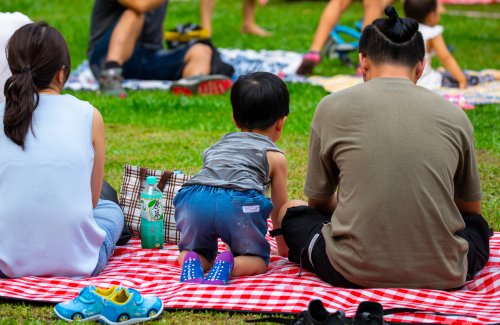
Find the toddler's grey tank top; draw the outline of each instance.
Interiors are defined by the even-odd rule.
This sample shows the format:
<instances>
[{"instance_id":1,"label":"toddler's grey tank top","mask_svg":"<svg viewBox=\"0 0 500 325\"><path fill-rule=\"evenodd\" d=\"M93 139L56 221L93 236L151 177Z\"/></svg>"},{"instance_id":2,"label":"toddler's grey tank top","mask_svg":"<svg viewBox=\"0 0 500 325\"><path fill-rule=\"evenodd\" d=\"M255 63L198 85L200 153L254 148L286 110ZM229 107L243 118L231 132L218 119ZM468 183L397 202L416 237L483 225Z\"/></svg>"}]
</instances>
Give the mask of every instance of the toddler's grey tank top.
<instances>
[{"instance_id":1,"label":"toddler's grey tank top","mask_svg":"<svg viewBox=\"0 0 500 325\"><path fill-rule=\"evenodd\" d=\"M183 184L183 188L191 185L202 185L227 188L239 191L244 191L253 190L263 195L267 195L271 180L269 177L269 166L267 156L267 151L275 151L283 153L272 141L269 137L259 134L247 132L226 133L219 141L203 151L203 166L202 170L188 181Z\"/></svg>"}]
</instances>

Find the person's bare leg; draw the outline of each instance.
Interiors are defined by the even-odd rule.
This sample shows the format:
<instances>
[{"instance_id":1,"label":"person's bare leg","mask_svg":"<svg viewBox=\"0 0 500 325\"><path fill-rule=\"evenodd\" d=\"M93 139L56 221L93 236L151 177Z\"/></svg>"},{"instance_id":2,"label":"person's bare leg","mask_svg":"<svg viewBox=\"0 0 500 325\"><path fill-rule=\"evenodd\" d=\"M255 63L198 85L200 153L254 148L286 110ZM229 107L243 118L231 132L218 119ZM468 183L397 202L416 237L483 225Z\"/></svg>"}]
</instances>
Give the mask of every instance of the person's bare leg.
<instances>
[{"instance_id":1,"label":"person's bare leg","mask_svg":"<svg viewBox=\"0 0 500 325\"><path fill-rule=\"evenodd\" d=\"M382 11L383 11L385 7L384 8L385 1L383 0L365 0L363 1L364 11L363 28L371 24L376 19L381 17Z\"/></svg>"},{"instance_id":2,"label":"person's bare leg","mask_svg":"<svg viewBox=\"0 0 500 325\"><path fill-rule=\"evenodd\" d=\"M262 258L255 256L239 256L234 258L234 268L230 276L251 276L265 273L267 270L267 266Z\"/></svg>"},{"instance_id":3,"label":"person's bare leg","mask_svg":"<svg viewBox=\"0 0 500 325\"><path fill-rule=\"evenodd\" d=\"M191 76L196 76L202 74L209 75L211 70L212 50L208 45L198 43L192 46L187 52L184 58L184 67L182 73L183 78Z\"/></svg>"},{"instance_id":4,"label":"person's bare leg","mask_svg":"<svg viewBox=\"0 0 500 325\"><path fill-rule=\"evenodd\" d=\"M287 211L287 209L294 207L301 206L308 206L308 203L304 201L300 200L290 200L283 205L279 212L278 217L278 224L281 229L282 221Z\"/></svg>"},{"instance_id":5,"label":"person's bare leg","mask_svg":"<svg viewBox=\"0 0 500 325\"><path fill-rule=\"evenodd\" d=\"M316 31L314 37L312 45L310 49L311 52L315 51L320 52L328 39L331 32L335 26L338 22L343 12L347 9L350 4L351 0L330 0L324 10L322 14Z\"/></svg>"},{"instance_id":6,"label":"person's bare leg","mask_svg":"<svg viewBox=\"0 0 500 325\"><path fill-rule=\"evenodd\" d=\"M199 256L203 270L206 272L206 271L210 270L213 265L213 262L209 262L205 257L199 254L196 254ZM182 269L183 266L184 258L186 254L190 252L189 250L183 250L180 254L178 258L178 262Z\"/></svg>"},{"instance_id":7,"label":"person's bare leg","mask_svg":"<svg viewBox=\"0 0 500 325\"><path fill-rule=\"evenodd\" d=\"M144 14L138 14L132 10L128 9L124 11L112 33L107 54L107 62L113 61L118 63L120 66L130 59L135 49L137 41L142 31L144 23Z\"/></svg>"},{"instance_id":8,"label":"person's bare leg","mask_svg":"<svg viewBox=\"0 0 500 325\"><path fill-rule=\"evenodd\" d=\"M200 18L201 26L209 30L210 36L212 33L212 23L211 25L214 10L216 2L216 0L200 0Z\"/></svg>"},{"instance_id":9,"label":"person's bare leg","mask_svg":"<svg viewBox=\"0 0 500 325\"><path fill-rule=\"evenodd\" d=\"M242 0L243 6L243 20L241 29L241 33L245 34L246 33L257 35L263 37L271 36L274 35L270 32L265 30L258 26L255 22L255 13L257 0Z\"/></svg>"}]
</instances>

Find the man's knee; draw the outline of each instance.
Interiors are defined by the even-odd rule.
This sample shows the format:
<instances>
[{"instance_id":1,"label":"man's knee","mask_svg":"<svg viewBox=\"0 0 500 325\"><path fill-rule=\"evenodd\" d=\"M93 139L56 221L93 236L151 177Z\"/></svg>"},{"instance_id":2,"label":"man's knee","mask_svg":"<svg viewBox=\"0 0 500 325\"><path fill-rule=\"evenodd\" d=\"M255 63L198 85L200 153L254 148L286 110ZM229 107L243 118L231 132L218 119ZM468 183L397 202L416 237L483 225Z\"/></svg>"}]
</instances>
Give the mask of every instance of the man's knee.
<instances>
[{"instance_id":1,"label":"man's knee","mask_svg":"<svg viewBox=\"0 0 500 325\"><path fill-rule=\"evenodd\" d=\"M211 47L205 44L197 43L190 48L186 54L186 57L207 57L211 58L213 53Z\"/></svg>"},{"instance_id":2,"label":"man's knee","mask_svg":"<svg viewBox=\"0 0 500 325\"><path fill-rule=\"evenodd\" d=\"M308 205L307 202L300 200L290 200L283 205L279 212L278 217L278 223L281 228L282 221L288 209L293 207L302 206L306 206Z\"/></svg>"}]
</instances>

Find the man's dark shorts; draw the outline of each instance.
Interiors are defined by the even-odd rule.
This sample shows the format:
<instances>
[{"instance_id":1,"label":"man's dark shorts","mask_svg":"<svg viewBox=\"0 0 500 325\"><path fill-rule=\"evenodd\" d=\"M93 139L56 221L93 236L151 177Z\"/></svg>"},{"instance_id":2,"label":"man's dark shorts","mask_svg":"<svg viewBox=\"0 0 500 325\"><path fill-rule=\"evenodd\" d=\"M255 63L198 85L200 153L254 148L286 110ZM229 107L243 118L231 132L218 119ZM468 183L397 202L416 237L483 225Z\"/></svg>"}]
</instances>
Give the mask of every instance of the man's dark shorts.
<instances>
[{"instance_id":1,"label":"man's dark shorts","mask_svg":"<svg viewBox=\"0 0 500 325\"><path fill-rule=\"evenodd\" d=\"M184 58L190 47L172 50L159 49L153 50L141 46L141 36L138 41L132 57L128 61L124 63L122 76L126 79L159 80L177 80L181 78L184 65ZM116 25L115 23L103 36L96 44L90 56L89 61L92 71L98 79L100 76L100 71L104 70L111 35Z\"/></svg>"},{"instance_id":2,"label":"man's dark shorts","mask_svg":"<svg viewBox=\"0 0 500 325\"><path fill-rule=\"evenodd\" d=\"M326 282L334 286L338 287L358 289L362 287L349 281L332 266L326 253L325 242L322 233L322 229L325 224L330 222L331 216L312 209L307 206L299 206L288 209L282 221L282 230L285 242L289 249L289 260L295 263L302 264L303 268L313 272ZM475 274L484 268L489 258L489 243L490 231L487 223L481 215L463 216L466 226L464 229L456 234L469 242L469 250L467 255L468 263L467 281L472 280Z\"/></svg>"}]
</instances>

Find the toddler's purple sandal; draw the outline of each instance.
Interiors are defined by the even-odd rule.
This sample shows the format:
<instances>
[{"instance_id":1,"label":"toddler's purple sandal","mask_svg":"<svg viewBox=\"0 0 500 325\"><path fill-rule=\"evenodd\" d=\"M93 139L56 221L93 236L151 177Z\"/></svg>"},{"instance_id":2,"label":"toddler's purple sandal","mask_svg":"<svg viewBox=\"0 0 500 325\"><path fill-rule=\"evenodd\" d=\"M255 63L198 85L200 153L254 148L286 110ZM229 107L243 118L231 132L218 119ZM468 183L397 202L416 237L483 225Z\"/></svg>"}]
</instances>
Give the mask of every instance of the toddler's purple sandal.
<instances>
[{"instance_id":1,"label":"toddler's purple sandal","mask_svg":"<svg viewBox=\"0 0 500 325\"><path fill-rule=\"evenodd\" d=\"M203 284L214 285L226 285L229 279L230 274L234 268L234 258L231 252L225 251L220 253L208 275Z\"/></svg>"},{"instance_id":2,"label":"toddler's purple sandal","mask_svg":"<svg viewBox=\"0 0 500 325\"><path fill-rule=\"evenodd\" d=\"M204 272L201 263L200 259L197 253L193 252L188 252L184 257L184 262L181 275L180 282L183 283L193 283L202 284L204 280Z\"/></svg>"}]
</instances>

